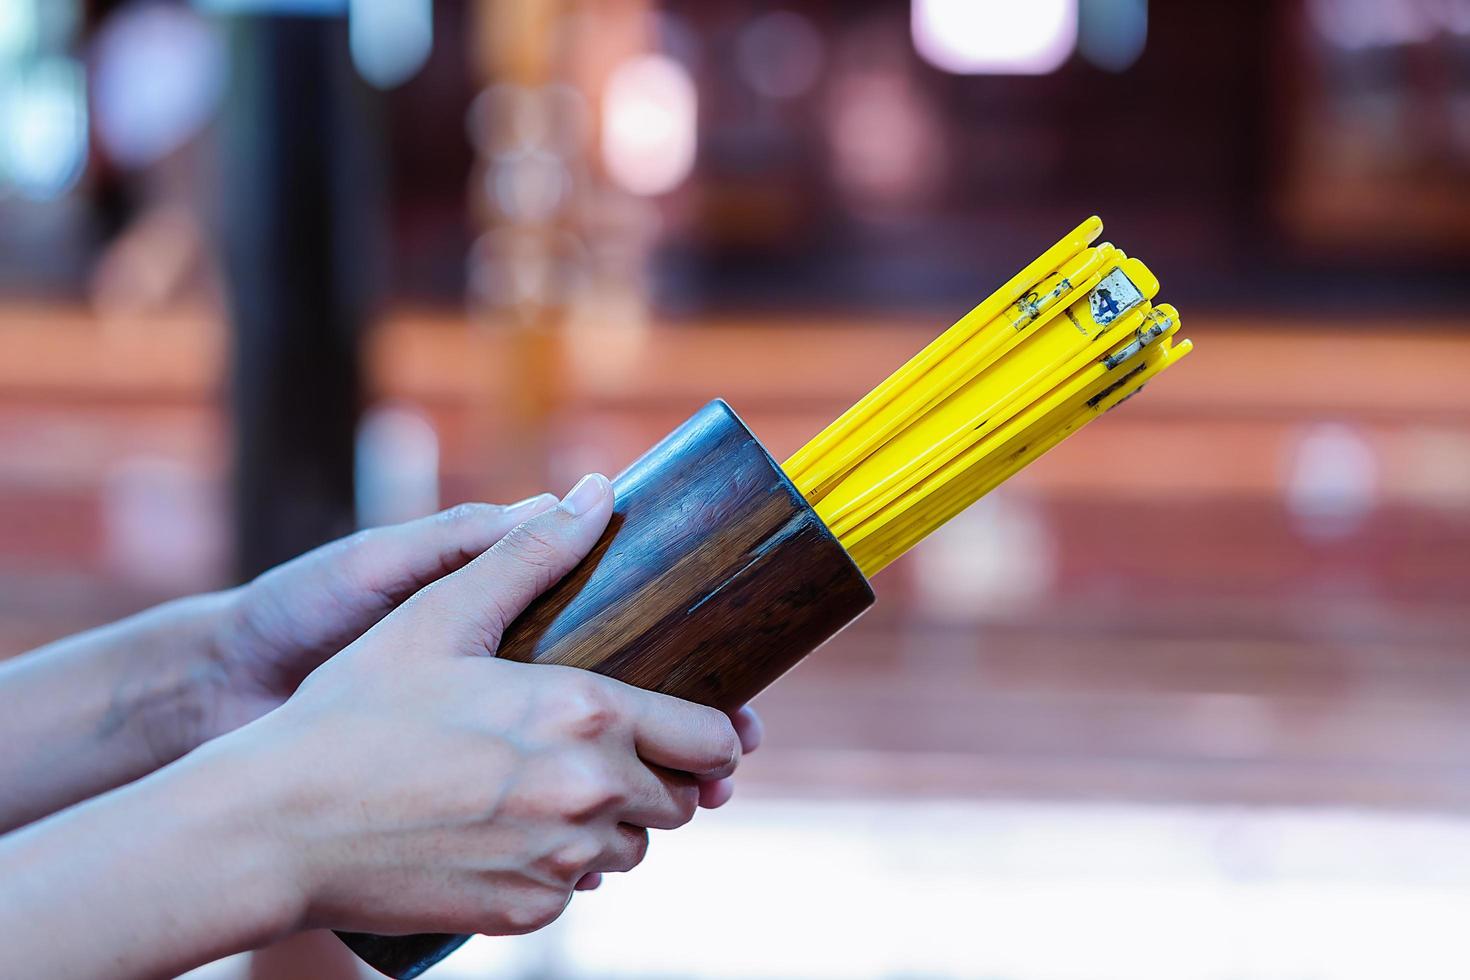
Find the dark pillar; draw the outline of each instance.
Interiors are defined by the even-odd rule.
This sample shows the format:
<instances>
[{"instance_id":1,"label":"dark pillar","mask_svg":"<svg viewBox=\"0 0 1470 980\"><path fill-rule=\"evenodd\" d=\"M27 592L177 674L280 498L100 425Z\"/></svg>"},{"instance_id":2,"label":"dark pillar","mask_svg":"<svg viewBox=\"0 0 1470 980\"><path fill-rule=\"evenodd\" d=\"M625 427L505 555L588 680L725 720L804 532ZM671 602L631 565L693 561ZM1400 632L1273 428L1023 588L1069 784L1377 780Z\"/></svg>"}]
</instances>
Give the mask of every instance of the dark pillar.
<instances>
[{"instance_id":1,"label":"dark pillar","mask_svg":"<svg viewBox=\"0 0 1470 980\"><path fill-rule=\"evenodd\" d=\"M353 528L353 440L362 396L360 344L382 269L383 220L382 139L378 102L351 67L345 18L337 17L248 16L231 21L231 88L220 134L221 218L233 343L232 380L236 570L243 579Z\"/></svg>"}]
</instances>

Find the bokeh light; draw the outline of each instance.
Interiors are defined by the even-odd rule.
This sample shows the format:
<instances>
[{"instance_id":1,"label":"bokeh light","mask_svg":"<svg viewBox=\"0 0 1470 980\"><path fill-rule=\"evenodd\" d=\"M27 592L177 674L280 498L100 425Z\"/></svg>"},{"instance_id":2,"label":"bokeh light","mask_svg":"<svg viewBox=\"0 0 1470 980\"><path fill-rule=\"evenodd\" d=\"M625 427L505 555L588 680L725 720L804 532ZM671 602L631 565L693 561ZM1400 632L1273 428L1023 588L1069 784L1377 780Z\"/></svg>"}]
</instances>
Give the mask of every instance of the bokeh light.
<instances>
[{"instance_id":1,"label":"bokeh light","mask_svg":"<svg viewBox=\"0 0 1470 980\"><path fill-rule=\"evenodd\" d=\"M607 82L602 115L602 158L610 176L623 188L638 195L658 195L673 190L693 171L697 141L697 95L688 71L676 60L658 53L635 57L616 68Z\"/></svg>"},{"instance_id":2,"label":"bokeh light","mask_svg":"<svg viewBox=\"0 0 1470 980\"><path fill-rule=\"evenodd\" d=\"M103 24L94 43L92 84L96 130L102 147L113 161L127 167L143 167L158 161L194 138L216 112L225 82L224 44L213 26L188 7L144 4L123 8Z\"/></svg>"},{"instance_id":3,"label":"bokeh light","mask_svg":"<svg viewBox=\"0 0 1470 980\"><path fill-rule=\"evenodd\" d=\"M786 99L798 97L810 91L820 77L824 60L824 45L820 34L809 19L793 11L778 10L754 18L741 29L736 39L736 61L742 79L756 92L771 98Z\"/></svg>"},{"instance_id":4,"label":"bokeh light","mask_svg":"<svg viewBox=\"0 0 1470 980\"><path fill-rule=\"evenodd\" d=\"M1076 44L1078 24L1077 0L912 0L911 29L915 48L926 61L940 69L957 74L1046 74L1058 68L1071 54Z\"/></svg>"},{"instance_id":5,"label":"bokeh light","mask_svg":"<svg viewBox=\"0 0 1470 980\"><path fill-rule=\"evenodd\" d=\"M353 61L360 75L371 84L380 88L390 88L403 83L415 75L428 59L433 47L433 19L432 0L349 0L348 20L350 49Z\"/></svg>"},{"instance_id":6,"label":"bokeh light","mask_svg":"<svg viewBox=\"0 0 1470 980\"><path fill-rule=\"evenodd\" d=\"M73 58L52 55L32 62L0 85L0 187L6 182L26 197L43 201L64 194L80 177L86 160L88 143L88 117L83 66Z\"/></svg>"},{"instance_id":7,"label":"bokeh light","mask_svg":"<svg viewBox=\"0 0 1470 980\"><path fill-rule=\"evenodd\" d=\"M1142 54L1146 45L1148 29L1148 0L1079 0L1079 28L1077 46L1079 54L1088 62L1110 72L1122 72L1132 66Z\"/></svg>"}]
</instances>

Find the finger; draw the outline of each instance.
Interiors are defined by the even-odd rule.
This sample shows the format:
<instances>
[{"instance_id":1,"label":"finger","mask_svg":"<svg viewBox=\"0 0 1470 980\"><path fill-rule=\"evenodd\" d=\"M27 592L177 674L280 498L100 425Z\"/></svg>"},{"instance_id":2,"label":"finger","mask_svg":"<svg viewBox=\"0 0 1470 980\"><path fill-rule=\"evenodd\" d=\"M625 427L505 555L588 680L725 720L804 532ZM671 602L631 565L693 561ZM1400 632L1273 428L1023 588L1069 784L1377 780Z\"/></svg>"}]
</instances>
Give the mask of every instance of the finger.
<instances>
[{"instance_id":1,"label":"finger","mask_svg":"<svg viewBox=\"0 0 1470 980\"><path fill-rule=\"evenodd\" d=\"M622 780L627 789L627 798L618 815L621 822L644 828L670 830L685 826L693 817L700 799L699 785L693 777L657 767L650 767L635 759L625 756L627 769Z\"/></svg>"},{"instance_id":2,"label":"finger","mask_svg":"<svg viewBox=\"0 0 1470 980\"><path fill-rule=\"evenodd\" d=\"M431 605L463 619L474 629L485 650L493 654L505 629L535 598L560 579L591 551L606 527L612 513L613 495L609 480L599 474L591 474L580 480L558 505L517 526L483 554L435 585L433 594L425 599Z\"/></svg>"},{"instance_id":3,"label":"finger","mask_svg":"<svg viewBox=\"0 0 1470 980\"><path fill-rule=\"evenodd\" d=\"M646 762L705 779L717 779L733 774L741 755L741 745L730 718L721 711L672 697L625 686L633 702L634 737L638 755Z\"/></svg>"},{"instance_id":4,"label":"finger","mask_svg":"<svg viewBox=\"0 0 1470 980\"><path fill-rule=\"evenodd\" d=\"M603 876L601 872L593 872L582 876L573 889L577 891L589 891L597 889L602 884Z\"/></svg>"},{"instance_id":5,"label":"finger","mask_svg":"<svg viewBox=\"0 0 1470 980\"><path fill-rule=\"evenodd\" d=\"M557 501L553 494L545 493L508 505L464 504L422 519L362 532L358 553L354 557L355 586L401 601L431 582L453 573L497 543L519 524L551 509ZM338 570L330 566L322 570L330 574Z\"/></svg>"},{"instance_id":6,"label":"finger","mask_svg":"<svg viewBox=\"0 0 1470 980\"><path fill-rule=\"evenodd\" d=\"M722 806L729 802L734 793L734 778L727 777L722 779L699 781L699 808L714 809Z\"/></svg>"},{"instance_id":7,"label":"finger","mask_svg":"<svg viewBox=\"0 0 1470 980\"><path fill-rule=\"evenodd\" d=\"M323 649L334 652L357 638L400 603L426 585L457 570L492 546L516 525L555 506L555 496L544 494L509 505L466 504L411 522L366 530L312 551L261 576L247 587L245 611L255 635L290 645L294 649Z\"/></svg>"},{"instance_id":8,"label":"finger","mask_svg":"<svg viewBox=\"0 0 1470 980\"><path fill-rule=\"evenodd\" d=\"M639 864L646 855L649 843L648 830L626 824L618 824L613 829L610 841L603 853L595 863L595 872L623 872L631 870Z\"/></svg>"},{"instance_id":9,"label":"finger","mask_svg":"<svg viewBox=\"0 0 1470 980\"><path fill-rule=\"evenodd\" d=\"M747 755L755 751L761 744L764 734L764 725L758 714L749 706L744 706L732 715L732 721L741 744L743 754Z\"/></svg>"}]
</instances>

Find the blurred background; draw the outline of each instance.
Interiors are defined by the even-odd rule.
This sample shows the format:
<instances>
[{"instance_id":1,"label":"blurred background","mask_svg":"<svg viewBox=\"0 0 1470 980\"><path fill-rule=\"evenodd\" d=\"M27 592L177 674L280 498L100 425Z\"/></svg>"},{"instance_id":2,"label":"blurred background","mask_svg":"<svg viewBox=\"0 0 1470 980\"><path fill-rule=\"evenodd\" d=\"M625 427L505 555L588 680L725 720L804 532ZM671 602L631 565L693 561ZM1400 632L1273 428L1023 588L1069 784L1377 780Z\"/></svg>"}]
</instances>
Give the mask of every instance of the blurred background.
<instances>
[{"instance_id":1,"label":"blurred background","mask_svg":"<svg viewBox=\"0 0 1470 980\"><path fill-rule=\"evenodd\" d=\"M876 580L879 606L761 698L769 743L746 764L736 803L656 842L646 866L577 901L560 923L536 936L472 942L437 977L686 977L1305 980L1470 974L1470 568L1470 0L198 0L0 0L0 656L173 597L234 582L333 536L469 499L510 500L625 464L710 397L725 396L780 459L1087 214L1158 274L1199 350L1166 379L981 502ZM330 944L308 940L199 971L210 976L350 976Z\"/></svg>"}]
</instances>

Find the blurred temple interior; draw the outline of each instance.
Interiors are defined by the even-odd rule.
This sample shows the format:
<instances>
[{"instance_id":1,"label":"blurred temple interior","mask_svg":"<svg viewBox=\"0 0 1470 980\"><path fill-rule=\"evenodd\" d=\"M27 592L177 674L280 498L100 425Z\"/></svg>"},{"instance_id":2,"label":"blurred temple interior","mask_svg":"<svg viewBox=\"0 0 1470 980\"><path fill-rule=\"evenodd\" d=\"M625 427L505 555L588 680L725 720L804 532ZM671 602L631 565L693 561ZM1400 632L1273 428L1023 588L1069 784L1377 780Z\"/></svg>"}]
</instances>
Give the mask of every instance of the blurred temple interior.
<instances>
[{"instance_id":1,"label":"blurred temple interior","mask_svg":"<svg viewBox=\"0 0 1470 980\"><path fill-rule=\"evenodd\" d=\"M1470 952L1459 938L1470 889L1470 2L1461 0L235 0L0 0L0 657L188 592L229 585L355 527L407 519L462 500L514 500L597 468L613 474L708 399L724 396L781 459L1087 214L1149 262L1199 349L1186 365L992 494L875 579L877 607L760 698L769 741L744 767L736 803L656 842L645 867L583 898L550 930L517 939L475 940L432 976L1272 980L1467 976ZM199 976L274 975L237 957Z\"/></svg>"}]
</instances>

